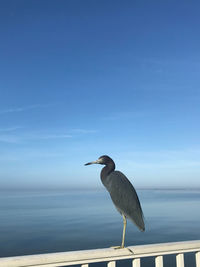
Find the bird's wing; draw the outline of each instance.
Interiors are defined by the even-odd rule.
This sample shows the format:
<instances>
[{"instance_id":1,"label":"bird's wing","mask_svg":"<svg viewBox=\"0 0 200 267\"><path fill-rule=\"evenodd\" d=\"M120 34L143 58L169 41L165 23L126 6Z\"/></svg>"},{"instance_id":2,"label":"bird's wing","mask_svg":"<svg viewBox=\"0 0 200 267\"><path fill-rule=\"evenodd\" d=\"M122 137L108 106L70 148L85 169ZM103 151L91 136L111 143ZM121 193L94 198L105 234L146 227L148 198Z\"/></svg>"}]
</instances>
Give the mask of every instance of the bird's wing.
<instances>
[{"instance_id":1,"label":"bird's wing","mask_svg":"<svg viewBox=\"0 0 200 267\"><path fill-rule=\"evenodd\" d=\"M110 174L108 178L109 182L107 188L110 194L112 200L119 212L122 213L133 222L135 223L138 228L142 231L146 230L145 229L144 222L144 218L142 210L139 199L135 190L133 186L124 174L118 171L115 171Z\"/></svg>"}]
</instances>

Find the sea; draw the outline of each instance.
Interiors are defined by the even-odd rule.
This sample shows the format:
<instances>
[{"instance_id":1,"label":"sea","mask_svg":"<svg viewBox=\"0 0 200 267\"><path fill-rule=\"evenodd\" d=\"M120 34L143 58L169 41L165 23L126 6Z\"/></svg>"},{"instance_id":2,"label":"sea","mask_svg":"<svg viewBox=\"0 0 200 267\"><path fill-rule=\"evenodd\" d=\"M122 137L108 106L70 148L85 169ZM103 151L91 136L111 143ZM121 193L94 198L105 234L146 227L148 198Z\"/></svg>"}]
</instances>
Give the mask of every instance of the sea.
<instances>
[{"instance_id":1,"label":"sea","mask_svg":"<svg viewBox=\"0 0 200 267\"><path fill-rule=\"evenodd\" d=\"M92 249L105 248L120 245L122 236L123 220L113 204L107 191L102 189L92 189L66 190L23 191L0 191L0 257L17 256L24 255ZM193 240L200 240L200 190L196 189L189 190L183 189L142 189L137 190L144 214L146 228L145 232L140 232L132 222L128 220L125 242L125 246L169 242ZM194 253L185 254L185 267L191 267L195 266L195 260ZM164 266L169 267L175 267L175 256L164 256ZM142 260L141 267L154 267L154 258L146 258ZM131 261L118 261L116 266L131 266ZM106 266L106 263L96 264L90 264L90 266Z\"/></svg>"}]
</instances>

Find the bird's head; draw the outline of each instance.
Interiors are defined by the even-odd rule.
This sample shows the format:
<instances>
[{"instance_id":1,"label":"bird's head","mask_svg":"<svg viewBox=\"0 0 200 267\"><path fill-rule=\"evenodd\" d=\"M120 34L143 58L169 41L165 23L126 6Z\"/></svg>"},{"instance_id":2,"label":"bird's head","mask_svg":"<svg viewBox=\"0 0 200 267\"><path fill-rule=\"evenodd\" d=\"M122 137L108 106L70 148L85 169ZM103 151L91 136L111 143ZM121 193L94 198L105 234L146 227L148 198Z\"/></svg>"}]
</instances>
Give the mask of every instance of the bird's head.
<instances>
[{"instance_id":1,"label":"bird's head","mask_svg":"<svg viewBox=\"0 0 200 267\"><path fill-rule=\"evenodd\" d=\"M85 167L87 165L96 164L107 165L112 162L114 161L109 157L110 156L104 155L100 157L95 161L90 162L85 164Z\"/></svg>"}]
</instances>

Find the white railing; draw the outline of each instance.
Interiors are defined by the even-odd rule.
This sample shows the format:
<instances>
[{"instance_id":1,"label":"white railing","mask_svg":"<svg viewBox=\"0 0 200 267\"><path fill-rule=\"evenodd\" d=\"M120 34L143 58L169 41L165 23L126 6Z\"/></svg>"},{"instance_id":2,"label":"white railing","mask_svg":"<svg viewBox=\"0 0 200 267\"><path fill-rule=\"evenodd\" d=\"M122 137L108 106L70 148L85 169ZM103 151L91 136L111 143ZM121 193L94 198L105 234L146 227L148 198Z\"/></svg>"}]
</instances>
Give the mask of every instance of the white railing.
<instances>
[{"instance_id":1,"label":"white railing","mask_svg":"<svg viewBox=\"0 0 200 267\"><path fill-rule=\"evenodd\" d=\"M123 249L115 249L111 248L79 251L54 253L34 255L11 257L4 258L0 258L0 266L5 267L33 267L37 266L50 267L64 266L75 265L80 265L83 267L89 267L89 263L103 262L107 262L107 267L116 267L116 260L132 259L132 267L142 267L141 258L148 257L155 257L155 267L163 267L163 256L166 255L176 254L176 267L184 267L184 253L190 252L194 252L194 256L196 259L196 267L200 267L200 240L195 241L176 242L134 246L130 246Z\"/></svg>"}]
</instances>

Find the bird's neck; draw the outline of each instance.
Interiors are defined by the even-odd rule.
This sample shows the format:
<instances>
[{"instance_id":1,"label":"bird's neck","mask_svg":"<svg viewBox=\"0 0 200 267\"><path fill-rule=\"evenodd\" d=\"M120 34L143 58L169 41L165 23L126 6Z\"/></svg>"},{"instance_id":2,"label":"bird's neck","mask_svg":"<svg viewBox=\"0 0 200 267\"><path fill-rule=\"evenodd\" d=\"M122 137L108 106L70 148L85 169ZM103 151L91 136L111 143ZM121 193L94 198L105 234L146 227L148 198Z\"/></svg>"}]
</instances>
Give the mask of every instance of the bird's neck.
<instances>
[{"instance_id":1,"label":"bird's neck","mask_svg":"<svg viewBox=\"0 0 200 267\"><path fill-rule=\"evenodd\" d=\"M101 171L101 180L104 185L105 181L105 180L108 175L115 170L115 163L113 162L111 162L107 164Z\"/></svg>"}]
</instances>

